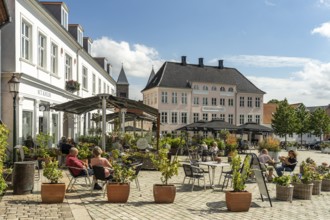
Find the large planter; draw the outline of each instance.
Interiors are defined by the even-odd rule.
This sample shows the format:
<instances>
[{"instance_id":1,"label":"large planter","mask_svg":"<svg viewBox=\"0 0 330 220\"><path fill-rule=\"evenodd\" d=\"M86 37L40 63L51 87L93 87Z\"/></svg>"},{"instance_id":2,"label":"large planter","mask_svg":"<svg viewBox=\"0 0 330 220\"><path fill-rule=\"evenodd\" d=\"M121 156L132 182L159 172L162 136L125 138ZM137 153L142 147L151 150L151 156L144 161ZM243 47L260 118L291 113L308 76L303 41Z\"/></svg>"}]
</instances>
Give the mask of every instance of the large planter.
<instances>
[{"instance_id":1,"label":"large planter","mask_svg":"<svg viewBox=\"0 0 330 220\"><path fill-rule=\"evenodd\" d=\"M287 186L283 186L276 184L276 199L279 200L284 201L288 201L292 202L294 186L292 185Z\"/></svg>"},{"instance_id":2,"label":"large planter","mask_svg":"<svg viewBox=\"0 0 330 220\"><path fill-rule=\"evenodd\" d=\"M270 157L274 159L275 162L279 162L279 152L277 151L269 151L268 153Z\"/></svg>"},{"instance_id":3,"label":"large planter","mask_svg":"<svg viewBox=\"0 0 330 220\"><path fill-rule=\"evenodd\" d=\"M237 212L239 212L248 211L251 205L252 197L252 193L246 191L244 192L238 192L228 191L225 196L226 200L226 203L228 211Z\"/></svg>"},{"instance_id":4,"label":"large planter","mask_svg":"<svg viewBox=\"0 0 330 220\"><path fill-rule=\"evenodd\" d=\"M330 147L324 147L326 148L321 148L321 151L324 153L330 153Z\"/></svg>"},{"instance_id":5,"label":"large planter","mask_svg":"<svg viewBox=\"0 0 330 220\"><path fill-rule=\"evenodd\" d=\"M330 179L323 179L322 181L321 190L324 191L330 191Z\"/></svg>"},{"instance_id":6,"label":"large planter","mask_svg":"<svg viewBox=\"0 0 330 220\"><path fill-rule=\"evenodd\" d=\"M129 195L130 191L130 185L127 183L108 183L107 186L107 194L108 202L115 203L126 203L128 200Z\"/></svg>"},{"instance_id":7,"label":"large planter","mask_svg":"<svg viewBox=\"0 0 330 220\"><path fill-rule=\"evenodd\" d=\"M66 187L64 183L50 184L52 183L43 183L41 186L41 197L42 203L63 203L63 199L64 201Z\"/></svg>"},{"instance_id":8,"label":"large planter","mask_svg":"<svg viewBox=\"0 0 330 220\"><path fill-rule=\"evenodd\" d=\"M321 192L322 180L314 180L313 183L314 185L313 186L312 195L320 195Z\"/></svg>"},{"instance_id":9,"label":"large planter","mask_svg":"<svg viewBox=\"0 0 330 220\"><path fill-rule=\"evenodd\" d=\"M153 189L154 201L157 203L173 203L176 195L176 187L173 185L153 184Z\"/></svg>"},{"instance_id":10,"label":"large planter","mask_svg":"<svg viewBox=\"0 0 330 220\"><path fill-rule=\"evenodd\" d=\"M313 187L313 183L309 184L295 183L293 183L294 187L293 194L293 198L301 199L306 200L310 200L312 196Z\"/></svg>"}]
</instances>

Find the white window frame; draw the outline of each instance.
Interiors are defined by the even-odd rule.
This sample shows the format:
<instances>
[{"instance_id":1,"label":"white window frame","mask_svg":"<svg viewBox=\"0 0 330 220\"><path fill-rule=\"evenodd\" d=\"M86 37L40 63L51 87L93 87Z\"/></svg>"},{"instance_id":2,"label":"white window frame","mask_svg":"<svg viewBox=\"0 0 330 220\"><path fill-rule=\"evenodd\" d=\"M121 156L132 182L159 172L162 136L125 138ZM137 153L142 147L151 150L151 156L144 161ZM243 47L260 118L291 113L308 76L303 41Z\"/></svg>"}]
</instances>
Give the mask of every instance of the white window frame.
<instances>
[{"instance_id":1,"label":"white window frame","mask_svg":"<svg viewBox=\"0 0 330 220\"><path fill-rule=\"evenodd\" d=\"M168 116L167 112L161 112L161 123L167 124L168 122Z\"/></svg>"},{"instance_id":2,"label":"white window frame","mask_svg":"<svg viewBox=\"0 0 330 220\"><path fill-rule=\"evenodd\" d=\"M50 60L50 70L52 74L58 75L58 47L55 43L51 43L51 47Z\"/></svg>"},{"instance_id":3,"label":"white window frame","mask_svg":"<svg viewBox=\"0 0 330 220\"><path fill-rule=\"evenodd\" d=\"M72 57L67 54L65 54L65 79L68 80L72 80Z\"/></svg>"},{"instance_id":4,"label":"white window frame","mask_svg":"<svg viewBox=\"0 0 330 220\"><path fill-rule=\"evenodd\" d=\"M252 97L248 97L247 103L247 107L252 107Z\"/></svg>"},{"instance_id":5,"label":"white window frame","mask_svg":"<svg viewBox=\"0 0 330 220\"><path fill-rule=\"evenodd\" d=\"M245 120L245 118L243 114L240 115L240 120L239 118L240 122L238 123L243 124L244 124Z\"/></svg>"},{"instance_id":6,"label":"white window frame","mask_svg":"<svg viewBox=\"0 0 330 220\"><path fill-rule=\"evenodd\" d=\"M172 104L177 104L177 92L172 92Z\"/></svg>"},{"instance_id":7,"label":"white window frame","mask_svg":"<svg viewBox=\"0 0 330 220\"><path fill-rule=\"evenodd\" d=\"M68 13L64 7L62 7L61 12L61 24L67 31L68 29L68 22L69 24L68 19Z\"/></svg>"},{"instance_id":8,"label":"white window frame","mask_svg":"<svg viewBox=\"0 0 330 220\"><path fill-rule=\"evenodd\" d=\"M32 61L32 25L25 20L23 18L21 26L21 57L26 60L31 61Z\"/></svg>"},{"instance_id":9,"label":"white window frame","mask_svg":"<svg viewBox=\"0 0 330 220\"><path fill-rule=\"evenodd\" d=\"M202 117L203 115L203 120L206 121L208 121L208 113L203 113Z\"/></svg>"},{"instance_id":10,"label":"white window frame","mask_svg":"<svg viewBox=\"0 0 330 220\"><path fill-rule=\"evenodd\" d=\"M171 123L173 124L177 124L178 122L178 113L176 112L171 112Z\"/></svg>"},{"instance_id":11,"label":"white window frame","mask_svg":"<svg viewBox=\"0 0 330 220\"><path fill-rule=\"evenodd\" d=\"M225 106L225 98L220 98L219 105L221 106Z\"/></svg>"},{"instance_id":12,"label":"white window frame","mask_svg":"<svg viewBox=\"0 0 330 220\"><path fill-rule=\"evenodd\" d=\"M183 124L187 124L187 112L182 112L181 115L181 123Z\"/></svg>"},{"instance_id":13,"label":"white window frame","mask_svg":"<svg viewBox=\"0 0 330 220\"><path fill-rule=\"evenodd\" d=\"M47 65L47 37L43 34L39 32L38 39L38 66L44 69L46 69Z\"/></svg>"},{"instance_id":14,"label":"white window frame","mask_svg":"<svg viewBox=\"0 0 330 220\"><path fill-rule=\"evenodd\" d=\"M203 97L203 106L208 106L208 98L207 97Z\"/></svg>"},{"instance_id":15,"label":"white window frame","mask_svg":"<svg viewBox=\"0 0 330 220\"><path fill-rule=\"evenodd\" d=\"M84 66L82 66L82 85L83 89L89 90L88 89L88 69Z\"/></svg>"},{"instance_id":16,"label":"white window frame","mask_svg":"<svg viewBox=\"0 0 330 220\"><path fill-rule=\"evenodd\" d=\"M217 98L211 98L211 102L212 106L216 106L217 104Z\"/></svg>"},{"instance_id":17,"label":"white window frame","mask_svg":"<svg viewBox=\"0 0 330 220\"><path fill-rule=\"evenodd\" d=\"M193 122L195 122L199 121L199 113L193 113Z\"/></svg>"},{"instance_id":18,"label":"white window frame","mask_svg":"<svg viewBox=\"0 0 330 220\"><path fill-rule=\"evenodd\" d=\"M193 97L193 104L195 105L199 105L199 97Z\"/></svg>"},{"instance_id":19,"label":"white window frame","mask_svg":"<svg viewBox=\"0 0 330 220\"><path fill-rule=\"evenodd\" d=\"M182 93L181 99L181 103L185 105L187 105L187 93Z\"/></svg>"},{"instance_id":20,"label":"white window frame","mask_svg":"<svg viewBox=\"0 0 330 220\"><path fill-rule=\"evenodd\" d=\"M240 107L244 107L245 103L245 99L242 95L240 98L239 105Z\"/></svg>"},{"instance_id":21,"label":"white window frame","mask_svg":"<svg viewBox=\"0 0 330 220\"><path fill-rule=\"evenodd\" d=\"M92 93L95 94L96 92L96 76L93 72L92 81Z\"/></svg>"},{"instance_id":22,"label":"white window frame","mask_svg":"<svg viewBox=\"0 0 330 220\"><path fill-rule=\"evenodd\" d=\"M101 94L102 90L102 83L100 78L98 78L98 94Z\"/></svg>"},{"instance_id":23,"label":"white window frame","mask_svg":"<svg viewBox=\"0 0 330 220\"><path fill-rule=\"evenodd\" d=\"M162 102L162 103L167 104L168 102L168 100L167 91L162 91L161 96L162 94L162 100L161 98Z\"/></svg>"},{"instance_id":24,"label":"white window frame","mask_svg":"<svg viewBox=\"0 0 330 220\"><path fill-rule=\"evenodd\" d=\"M255 107L260 108L260 104L261 100L260 97L256 97L255 100Z\"/></svg>"}]
</instances>

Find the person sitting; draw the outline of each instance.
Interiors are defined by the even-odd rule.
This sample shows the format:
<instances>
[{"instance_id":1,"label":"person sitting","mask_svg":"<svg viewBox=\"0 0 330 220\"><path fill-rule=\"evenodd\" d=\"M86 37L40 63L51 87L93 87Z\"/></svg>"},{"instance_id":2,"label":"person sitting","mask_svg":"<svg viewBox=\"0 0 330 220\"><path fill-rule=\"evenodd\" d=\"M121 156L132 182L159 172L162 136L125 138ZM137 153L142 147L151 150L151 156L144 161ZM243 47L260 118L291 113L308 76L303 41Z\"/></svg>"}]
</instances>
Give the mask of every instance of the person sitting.
<instances>
[{"instance_id":1,"label":"person sitting","mask_svg":"<svg viewBox=\"0 0 330 220\"><path fill-rule=\"evenodd\" d=\"M212 158L214 159L212 160L219 162L219 163L221 162L221 158L219 157L218 156L219 149L217 144L218 143L214 141L211 146L209 150L210 153Z\"/></svg>"},{"instance_id":2,"label":"person sitting","mask_svg":"<svg viewBox=\"0 0 330 220\"><path fill-rule=\"evenodd\" d=\"M258 157L259 161L264 164L274 165L275 163L275 162L270 156L268 153L268 150L266 149L262 149L260 155Z\"/></svg>"},{"instance_id":3,"label":"person sitting","mask_svg":"<svg viewBox=\"0 0 330 220\"><path fill-rule=\"evenodd\" d=\"M279 167L276 167L276 172L278 176L282 176L284 171L292 172L294 169L297 163L297 155L295 151L291 150L289 151L288 152L288 156L286 157L284 156L280 156L279 158L282 163L283 164Z\"/></svg>"},{"instance_id":4,"label":"person sitting","mask_svg":"<svg viewBox=\"0 0 330 220\"><path fill-rule=\"evenodd\" d=\"M112 166L109 161L105 158L101 157L102 152L103 152L101 148L97 146L93 148L93 156L94 156L91 160L91 166L101 166L105 168L104 170L106 179L110 179L112 178L110 170L112 169Z\"/></svg>"},{"instance_id":5,"label":"person sitting","mask_svg":"<svg viewBox=\"0 0 330 220\"><path fill-rule=\"evenodd\" d=\"M207 161L207 156L208 158L209 152L208 147L205 142L202 142L201 146L200 144L201 151L202 161L205 162Z\"/></svg>"}]
</instances>

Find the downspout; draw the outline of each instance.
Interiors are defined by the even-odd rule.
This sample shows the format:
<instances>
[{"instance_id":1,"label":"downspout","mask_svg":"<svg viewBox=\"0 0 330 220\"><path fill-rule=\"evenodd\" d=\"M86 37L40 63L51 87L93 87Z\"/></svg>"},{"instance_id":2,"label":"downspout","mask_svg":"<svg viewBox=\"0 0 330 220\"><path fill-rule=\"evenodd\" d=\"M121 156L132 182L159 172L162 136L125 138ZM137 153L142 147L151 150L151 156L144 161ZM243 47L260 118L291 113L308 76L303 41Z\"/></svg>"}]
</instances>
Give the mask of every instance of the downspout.
<instances>
[{"instance_id":1,"label":"downspout","mask_svg":"<svg viewBox=\"0 0 330 220\"><path fill-rule=\"evenodd\" d=\"M76 61L77 59L76 64L77 62L76 71L76 79L78 83L79 81L79 53L82 49L83 48L79 48L76 53ZM77 115L77 139L81 134L81 115ZM80 89L78 92L77 90L77 95L80 96L81 96L80 93ZM85 121L83 122L85 125ZM81 87L79 88L81 89ZM83 119L85 120L85 118Z\"/></svg>"}]
</instances>

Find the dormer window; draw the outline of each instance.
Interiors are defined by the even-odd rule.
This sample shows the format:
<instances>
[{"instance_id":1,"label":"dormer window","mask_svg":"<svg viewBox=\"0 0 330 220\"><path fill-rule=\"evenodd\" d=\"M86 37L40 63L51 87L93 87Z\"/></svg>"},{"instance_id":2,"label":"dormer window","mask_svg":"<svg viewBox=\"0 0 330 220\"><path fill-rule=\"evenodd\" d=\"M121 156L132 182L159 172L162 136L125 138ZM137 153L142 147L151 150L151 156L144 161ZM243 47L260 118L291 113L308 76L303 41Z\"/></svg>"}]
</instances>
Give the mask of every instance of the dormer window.
<instances>
[{"instance_id":1,"label":"dormer window","mask_svg":"<svg viewBox=\"0 0 330 220\"><path fill-rule=\"evenodd\" d=\"M204 91L207 91L208 89L208 87L204 85L203 88Z\"/></svg>"},{"instance_id":2,"label":"dormer window","mask_svg":"<svg viewBox=\"0 0 330 220\"><path fill-rule=\"evenodd\" d=\"M195 90L199 90L199 89L198 85L194 85L193 88Z\"/></svg>"},{"instance_id":3,"label":"dormer window","mask_svg":"<svg viewBox=\"0 0 330 220\"><path fill-rule=\"evenodd\" d=\"M67 10L63 7L62 6L61 15L61 24L67 31L68 29L68 14Z\"/></svg>"},{"instance_id":4,"label":"dormer window","mask_svg":"<svg viewBox=\"0 0 330 220\"><path fill-rule=\"evenodd\" d=\"M212 91L216 91L217 90L216 86L212 86L211 89Z\"/></svg>"},{"instance_id":5,"label":"dormer window","mask_svg":"<svg viewBox=\"0 0 330 220\"><path fill-rule=\"evenodd\" d=\"M220 91L223 92L225 92L225 88L224 87L220 87Z\"/></svg>"},{"instance_id":6,"label":"dormer window","mask_svg":"<svg viewBox=\"0 0 330 220\"><path fill-rule=\"evenodd\" d=\"M231 86L228 90L228 92L234 92L234 90Z\"/></svg>"},{"instance_id":7,"label":"dormer window","mask_svg":"<svg viewBox=\"0 0 330 220\"><path fill-rule=\"evenodd\" d=\"M77 36L77 40L80 45L83 46L83 32L79 27L78 29L77 32L78 30Z\"/></svg>"}]
</instances>

